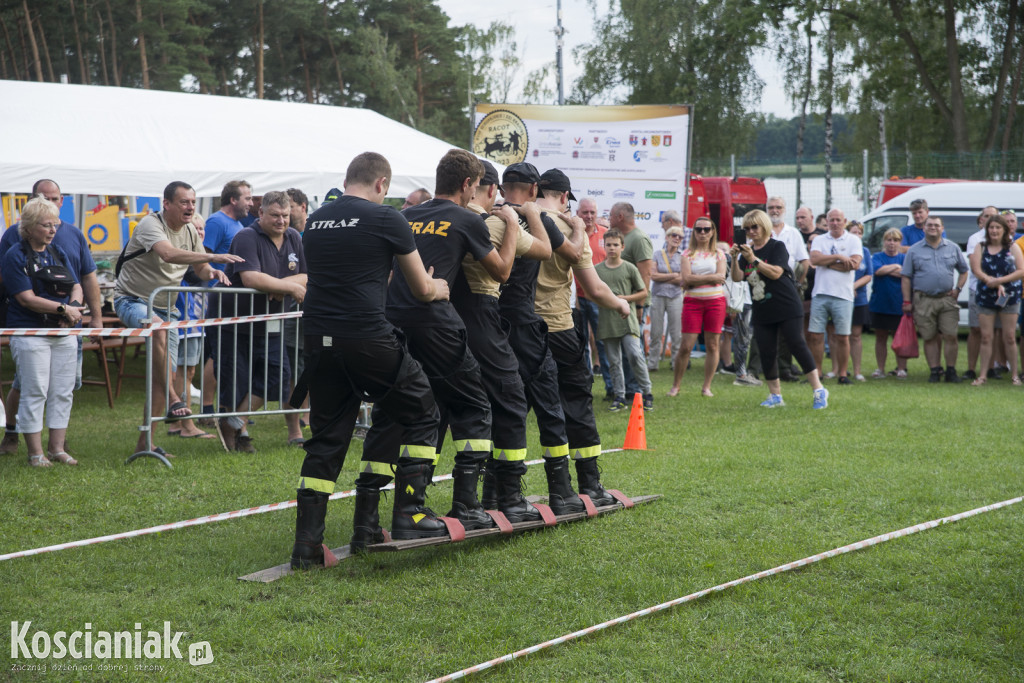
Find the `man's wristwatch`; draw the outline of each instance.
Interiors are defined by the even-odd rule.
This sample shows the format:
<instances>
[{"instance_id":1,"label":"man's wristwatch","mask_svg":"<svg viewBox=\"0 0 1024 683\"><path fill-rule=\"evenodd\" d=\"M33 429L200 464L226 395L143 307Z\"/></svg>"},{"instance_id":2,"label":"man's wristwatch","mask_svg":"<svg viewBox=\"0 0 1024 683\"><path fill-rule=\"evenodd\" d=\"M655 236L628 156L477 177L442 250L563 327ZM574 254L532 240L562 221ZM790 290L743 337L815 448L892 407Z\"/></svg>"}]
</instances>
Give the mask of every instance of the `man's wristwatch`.
<instances>
[{"instance_id":1,"label":"man's wristwatch","mask_svg":"<svg viewBox=\"0 0 1024 683\"><path fill-rule=\"evenodd\" d=\"M65 315L67 311L67 308L65 304L61 303L62 304L58 304L57 310L57 314L61 315Z\"/></svg>"}]
</instances>

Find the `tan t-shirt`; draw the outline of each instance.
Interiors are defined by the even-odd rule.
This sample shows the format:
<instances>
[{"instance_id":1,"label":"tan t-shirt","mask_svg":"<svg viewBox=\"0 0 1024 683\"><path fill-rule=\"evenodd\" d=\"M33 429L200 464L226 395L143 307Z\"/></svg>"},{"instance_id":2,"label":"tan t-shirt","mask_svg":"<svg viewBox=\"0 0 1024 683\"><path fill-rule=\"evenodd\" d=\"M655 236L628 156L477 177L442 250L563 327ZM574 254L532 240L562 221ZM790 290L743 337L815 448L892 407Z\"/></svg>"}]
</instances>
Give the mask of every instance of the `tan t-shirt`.
<instances>
[{"instance_id":1,"label":"tan t-shirt","mask_svg":"<svg viewBox=\"0 0 1024 683\"><path fill-rule=\"evenodd\" d=\"M167 240L175 248L202 254L206 253L197 231L193 225L187 224L176 232L166 226L161 213L147 215L137 224L124 254L129 255L143 249L146 253L125 262L117 279L114 294L118 296L130 295L146 299L158 287L179 285L188 268L187 264L173 264L163 261L152 249L157 242Z\"/></svg>"},{"instance_id":2,"label":"tan t-shirt","mask_svg":"<svg viewBox=\"0 0 1024 683\"><path fill-rule=\"evenodd\" d=\"M572 270L593 269L592 251L588 240L584 240L582 258L574 265L556 252L550 259L541 263L536 287L535 310L547 323L550 332L564 331L574 328L570 303L572 276ZM572 234L572 227L556 213L545 212L553 221L568 241Z\"/></svg>"},{"instance_id":3,"label":"tan t-shirt","mask_svg":"<svg viewBox=\"0 0 1024 683\"><path fill-rule=\"evenodd\" d=\"M462 268L470 289L472 293L492 296L496 298L499 296L500 285L475 258L467 254L462 263ZM491 215L485 221L489 231L490 240L495 249L499 249L504 238L506 224L504 219L499 216ZM534 238L528 231L528 227L524 219L519 217L520 231L517 242L515 254L517 258L529 251L534 242ZM471 203L466 207L479 215L485 213L482 207Z\"/></svg>"}]
</instances>

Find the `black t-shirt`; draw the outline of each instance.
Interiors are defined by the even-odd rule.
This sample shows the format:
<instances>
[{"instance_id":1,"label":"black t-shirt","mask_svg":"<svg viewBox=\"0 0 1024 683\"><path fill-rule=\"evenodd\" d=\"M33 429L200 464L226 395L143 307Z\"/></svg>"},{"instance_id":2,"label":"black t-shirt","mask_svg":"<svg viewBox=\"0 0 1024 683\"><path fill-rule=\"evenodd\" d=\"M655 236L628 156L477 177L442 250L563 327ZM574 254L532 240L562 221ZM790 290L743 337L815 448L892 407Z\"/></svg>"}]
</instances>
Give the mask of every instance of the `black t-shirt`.
<instances>
[{"instance_id":1,"label":"black t-shirt","mask_svg":"<svg viewBox=\"0 0 1024 683\"><path fill-rule=\"evenodd\" d=\"M527 324L541 319L535 310L535 298L537 279L540 267L540 261L523 256L515 259L510 275L506 283L502 285L499 304L502 317L514 324ZM564 243L565 238L552 219L542 212L541 218L553 251ZM519 216L520 228L525 231L530 230L524 217Z\"/></svg>"},{"instance_id":2,"label":"black t-shirt","mask_svg":"<svg viewBox=\"0 0 1024 683\"><path fill-rule=\"evenodd\" d=\"M478 214L462 207L447 199L432 199L422 204L407 208L403 213L425 267L434 269L433 277L446 280L450 288L454 287L456 276L460 273L462 260L468 254L479 261L493 250L486 225ZM389 321L398 326L464 328L463 322L449 301L422 302L413 295L401 270L396 268L389 287L386 313Z\"/></svg>"},{"instance_id":3,"label":"black t-shirt","mask_svg":"<svg viewBox=\"0 0 1024 683\"><path fill-rule=\"evenodd\" d=\"M789 254L782 240L769 239L761 249L753 249L754 256L769 264L782 267L784 272L776 281L763 276L748 264L742 255L738 258L738 263L751 289L752 309L752 322L756 324L768 324L803 316L803 306L789 264Z\"/></svg>"},{"instance_id":4,"label":"black t-shirt","mask_svg":"<svg viewBox=\"0 0 1024 683\"><path fill-rule=\"evenodd\" d=\"M805 279L806 286L803 298L806 302L811 300L814 283L816 269L809 266ZM815 237L821 234L825 234L829 231L816 228L810 233L804 233L800 231L809 252L811 243Z\"/></svg>"},{"instance_id":5,"label":"black t-shirt","mask_svg":"<svg viewBox=\"0 0 1024 683\"><path fill-rule=\"evenodd\" d=\"M385 303L387 283L395 255L404 255L417 250L408 223L393 207L379 205L358 197L346 195L320 208L308 217L302 240L308 273L307 294L303 305L305 334L337 336L355 338L370 338L390 334L393 326L385 319Z\"/></svg>"}]
</instances>

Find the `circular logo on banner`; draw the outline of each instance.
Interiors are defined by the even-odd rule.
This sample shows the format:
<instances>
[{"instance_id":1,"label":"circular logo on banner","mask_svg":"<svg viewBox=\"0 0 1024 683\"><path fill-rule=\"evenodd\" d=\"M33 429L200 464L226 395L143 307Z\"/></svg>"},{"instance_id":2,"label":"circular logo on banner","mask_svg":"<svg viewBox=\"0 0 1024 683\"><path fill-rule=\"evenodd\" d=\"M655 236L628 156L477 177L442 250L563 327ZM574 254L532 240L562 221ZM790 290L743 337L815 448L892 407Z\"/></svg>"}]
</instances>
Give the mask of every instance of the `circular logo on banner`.
<instances>
[{"instance_id":1,"label":"circular logo on banner","mask_svg":"<svg viewBox=\"0 0 1024 683\"><path fill-rule=\"evenodd\" d=\"M509 110L495 110L484 117L477 126L473 140L473 153L505 166L525 160L528 144L528 133L526 125L519 116Z\"/></svg>"}]
</instances>

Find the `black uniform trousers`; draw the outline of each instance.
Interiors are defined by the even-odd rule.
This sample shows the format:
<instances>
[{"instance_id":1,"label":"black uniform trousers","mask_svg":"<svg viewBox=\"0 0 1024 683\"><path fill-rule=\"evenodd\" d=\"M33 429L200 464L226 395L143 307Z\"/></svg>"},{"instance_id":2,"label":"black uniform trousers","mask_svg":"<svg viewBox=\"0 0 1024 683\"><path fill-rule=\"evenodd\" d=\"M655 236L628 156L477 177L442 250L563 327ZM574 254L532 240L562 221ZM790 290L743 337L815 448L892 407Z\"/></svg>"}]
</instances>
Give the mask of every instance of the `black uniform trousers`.
<instances>
[{"instance_id":1,"label":"black uniform trousers","mask_svg":"<svg viewBox=\"0 0 1024 683\"><path fill-rule=\"evenodd\" d=\"M331 494L343 466L361 401L372 401L377 412L396 428L394 461L400 452L411 457L433 457L439 421L439 415L428 380L419 363L413 359L395 333L386 336L363 339L306 335L304 342L306 368L303 379L309 391L311 437L305 443L306 456L302 466L299 486Z\"/></svg>"},{"instance_id":2,"label":"black uniform trousers","mask_svg":"<svg viewBox=\"0 0 1024 683\"><path fill-rule=\"evenodd\" d=\"M483 462L490 452L491 416L490 405L482 385L479 365L467 347L465 328L402 327L409 353L422 365L440 412L439 426L431 442L435 447L434 460L443 442L445 425L450 426L457 454L456 461ZM366 473L387 474L385 465L396 463L401 452L402 424L395 416L384 411L375 402L372 415L372 426L364 442L362 471Z\"/></svg>"},{"instance_id":3,"label":"black uniform trousers","mask_svg":"<svg viewBox=\"0 0 1024 683\"><path fill-rule=\"evenodd\" d=\"M573 310L574 328L567 330L548 333L548 344L557 368L557 381L568 439L570 453L574 459L594 457L600 454L600 438L594 417L592 387L593 379L592 370L586 344L586 334L581 311Z\"/></svg>"},{"instance_id":4,"label":"black uniform trousers","mask_svg":"<svg viewBox=\"0 0 1024 683\"><path fill-rule=\"evenodd\" d=\"M523 381L520 375L516 356L508 340L509 324L500 317L498 298L489 295L467 294L459 307L459 313L466 327L468 345L480 367L482 382L490 403L492 418L491 438L495 455L501 460L501 453L505 451L506 460L512 451L518 457L520 450L524 460L527 445L526 426L528 407Z\"/></svg>"},{"instance_id":5,"label":"black uniform trousers","mask_svg":"<svg viewBox=\"0 0 1024 683\"><path fill-rule=\"evenodd\" d=\"M509 341L515 353L529 406L534 411L540 434L540 441L546 456L559 457L567 454L569 441L566 431L566 422L559 394L558 373L552 353L548 346L547 324L539 319L534 322L510 326Z\"/></svg>"}]
</instances>

